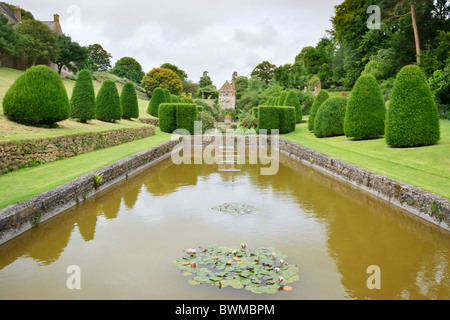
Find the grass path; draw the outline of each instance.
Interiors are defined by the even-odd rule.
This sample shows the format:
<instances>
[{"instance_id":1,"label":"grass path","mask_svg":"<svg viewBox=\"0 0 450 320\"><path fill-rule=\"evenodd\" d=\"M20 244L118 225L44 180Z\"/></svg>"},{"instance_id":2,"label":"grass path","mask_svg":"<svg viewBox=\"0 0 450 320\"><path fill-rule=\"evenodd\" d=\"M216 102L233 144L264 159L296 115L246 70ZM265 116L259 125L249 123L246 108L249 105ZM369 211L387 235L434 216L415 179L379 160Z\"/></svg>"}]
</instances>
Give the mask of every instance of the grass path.
<instances>
[{"instance_id":1,"label":"grass path","mask_svg":"<svg viewBox=\"0 0 450 320\"><path fill-rule=\"evenodd\" d=\"M0 177L0 209L4 208L9 205L25 200L33 196L52 189L78 177L144 150L164 142L170 140L171 134L163 133L157 128L156 135L151 137L126 143L120 145L83 154L77 156L41 165L37 167L23 169L1 176Z\"/></svg>"},{"instance_id":2,"label":"grass path","mask_svg":"<svg viewBox=\"0 0 450 320\"><path fill-rule=\"evenodd\" d=\"M307 124L298 125L296 131L282 136L284 138L320 152L325 153L366 169L416 186L440 195L450 199L450 121L441 119L441 139L437 145L417 148L391 148L386 145L384 139L379 139L363 141L352 141L343 136L321 139L317 138L307 130Z\"/></svg>"}]
</instances>

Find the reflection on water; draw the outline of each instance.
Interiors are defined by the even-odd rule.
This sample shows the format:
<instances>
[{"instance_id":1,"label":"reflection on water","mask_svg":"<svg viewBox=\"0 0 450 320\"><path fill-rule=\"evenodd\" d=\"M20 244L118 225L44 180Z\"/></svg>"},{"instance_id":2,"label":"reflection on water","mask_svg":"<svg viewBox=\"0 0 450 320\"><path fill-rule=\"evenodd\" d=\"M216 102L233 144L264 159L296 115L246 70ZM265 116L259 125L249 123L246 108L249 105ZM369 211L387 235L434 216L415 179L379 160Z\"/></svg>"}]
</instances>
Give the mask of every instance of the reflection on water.
<instances>
[{"instance_id":1,"label":"reflection on water","mask_svg":"<svg viewBox=\"0 0 450 320\"><path fill-rule=\"evenodd\" d=\"M449 260L450 234L387 203L282 156L279 171L276 176L261 176L259 165L237 165L241 172L218 172L217 165L171 165L170 158L102 192L47 222L0 246L0 299L275 299L450 299ZM300 281L294 284L294 290L273 295L255 295L249 292L205 286L191 286L172 263L186 248L211 244L234 246L247 242L249 247L270 246L287 253L289 261L300 265ZM213 212L210 208L224 202L243 202L261 209L259 214L234 216ZM69 290L66 285L67 269L71 265L79 265L81 272L81 290ZM369 275L365 272L370 265L378 265L381 271L381 290L369 290L365 284Z\"/></svg>"}]
</instances>

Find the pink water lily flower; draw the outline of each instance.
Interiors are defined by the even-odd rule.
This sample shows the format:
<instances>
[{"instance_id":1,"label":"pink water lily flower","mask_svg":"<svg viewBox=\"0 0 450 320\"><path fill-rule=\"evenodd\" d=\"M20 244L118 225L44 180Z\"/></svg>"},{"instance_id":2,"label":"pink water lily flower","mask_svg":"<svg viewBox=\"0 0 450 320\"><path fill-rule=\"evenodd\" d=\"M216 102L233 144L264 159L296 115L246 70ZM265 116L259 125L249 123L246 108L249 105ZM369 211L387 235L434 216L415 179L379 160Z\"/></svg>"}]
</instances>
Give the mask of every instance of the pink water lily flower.
<instances>
[{"instance_id":1,"label":"pink water lily flower","mask_svg":"<svg viewBox=\"0 0 450 320\"><path fill-rule=\"evenodd\" d=\"M280 268L276 267L275 266L274 271L278 273L279 271L280 273Z\"/></svg>"},{"instance_id":2,"label":"pink water lily flower","mask_svg":"<svg viewBox=\"0 0 450 320\"><path fill-rule=\"evenodd\" d=\"M246 249L247 245L246 243L242 243L241 246L243 249Z\"/></svg>"},{"instance_id":3,"label":"pink water lily flower","mask_svg":"<svg viewBox=\"0 0 450 320\"><path fill-rule=\"evenodd\" d=\"M281 276L279 276L278 280L279 282L283 282L284 280L285 279Z\"/></svg>"},{"instance_id":4,"label":"pink water lily flower","mask_svg":"<svg viewBox=\"0 0 450 320\"><path fill-rule=\"evenodd\" d=\"M283 265L284 264L284 260L282 259L278 261L281 263L279 264Z\"/></svg>"},{"instance_id":5,"label":"pink water lily flower","mask_svg":"<svg viewBox=\"0 0 450 320\"><path fill-rule=\"evenodd\" d=\"M196 254L196 250L195 249L191 249L191 248L187 250L187 253L190 254Z\"/></svg>"}]
</instances>

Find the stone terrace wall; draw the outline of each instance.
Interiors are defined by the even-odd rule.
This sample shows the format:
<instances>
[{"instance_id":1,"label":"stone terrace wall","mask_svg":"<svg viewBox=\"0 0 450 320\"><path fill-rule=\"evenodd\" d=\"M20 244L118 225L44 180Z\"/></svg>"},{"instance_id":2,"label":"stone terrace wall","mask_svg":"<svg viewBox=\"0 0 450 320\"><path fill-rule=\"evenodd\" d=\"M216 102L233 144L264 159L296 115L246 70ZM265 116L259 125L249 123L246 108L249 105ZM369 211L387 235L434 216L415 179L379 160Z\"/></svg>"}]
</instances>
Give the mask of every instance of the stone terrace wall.
<instances>
[{"instance_id":1,"label":"stone terrace wall","mask_svg":"<svg viewBox=\"0 0 450 320\"><path fill-rule=\"evenodd\" d=\"M126 129L95 133L89 133L78 135L36 140L31 140L23 142L0 143L0 175L10 171L54 161L101 149L152 136L155 134L155 128L151 126L146 127Z\"/></svg>"},{"instance_id":2,"label":"stone terrace wall","mask_svg":"<svg viewBox=\"0 0 450 320\"><path fill-rule=\"evenodd\" d=\"M341 160L305 147L287 140L280 138L279 147L280 151L287 154L291 157L311 166L328 173L390 202L416 215L442 227L450 231L450 200L419 188L385 176L374 173Z\"/></svg>"},{"instance_id":3,"label":"stone terrace wall","mask_svg":"<svg viewBox=\"0 0 450 320\"><path fill-rule=\"evenodd\" d=\"M180 142L178 141L169 141L133 155L109 165L103 168L87 174L64 184L52 190L48 191L24 201L10 206L0 211L0 245L46 220L81 202L91 196L107 188L113 184L126 178L130 175L146 168L153 163L169 155L174 147ZM103 175L103 180L99 187L94 184L94 175Z\"/></svg>"}]
</instances>

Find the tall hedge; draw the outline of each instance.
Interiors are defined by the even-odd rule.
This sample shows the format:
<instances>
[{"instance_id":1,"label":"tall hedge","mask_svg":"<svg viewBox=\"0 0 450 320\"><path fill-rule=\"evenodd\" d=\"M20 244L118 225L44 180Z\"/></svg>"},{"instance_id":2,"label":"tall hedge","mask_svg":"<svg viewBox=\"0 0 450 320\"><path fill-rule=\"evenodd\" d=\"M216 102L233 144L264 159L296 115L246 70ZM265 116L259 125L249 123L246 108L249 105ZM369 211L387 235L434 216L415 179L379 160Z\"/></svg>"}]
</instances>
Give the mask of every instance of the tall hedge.
<instances>
[{"instance_id":1,"label":"tall hedge","mask_svg":"<svg viewBox=\"0 0 450 320\"><path fill-rule=\"evenodd\" d=\"M176 114L176 108L177 104L169 103L163 103L159 105L159 109L158 114L160 131L168 133L172 133L177 129Z\"/></svg>"},{"instance_id":2,"label":"tall hedge","mask_svg":"<svg viewBox=\"0 0 450 320\"><path fill-rule=\"evenodd\" d=\"M103 83L97 95L96 101L97 109L97 119L106 122L114 122L122 118L122 111L119 94L115 83L113 80L107 79Z\"/></svg>"},{"instance_id":3,"label":"tall hedge","mask_svg":"<svg viewBox=\"0 0 450 320\"><path fill-rule=\"evenodd\" d=\"M286 99L284 103L284 106L288 106L295 107L296 117L296 123L301 123L303 117L301 104L296 92L294 90L290 90L287 95Z\"/></svg>"},{"instance_id":4,"label":"tall hedge","mask_svg":"<svg viewBox=\"0 0 450 320\"><path fill-rule=\"evenodd\" d=\"M267 134L271 134L271 130L279 130L280 126L279 115L279 108L274 106L270 106L264 105L266 106L259 106L258 109L259 109L258 116L258 132L261 130L267 130Z\"/></svg>"},{"instance_id":5,"label":"tall hedge","mask_svg":"<svg viewBox=\"0 0 450 320\"><path fill-rule=\"evenodd\" d=\"M166 101L166 96L163 88L156 88L153 92L152 97L149 103L147 111L149 114L155 117L158 117L158 109L160 104L163 103L170 103L170 101Z\"/></svg>"},{"instance_id":6,"label":"tall hedge","mask_svg":"<svg viewBox=\"0 0 450 320\"><path fill-rule=\"evenodd\" d=\"M418 66L410 65L403 68L398 74L395 80L390 99L386 119L385 138L388 145L396 147L410 147L431 145L437 143L440 138L440 132L438 114L437 108L425 76Z\"/></svg>"},{"instance_id":7,"label":"tall hedge","mask_svg":"<svg viewBox=\"0 0 450 320\"><path fill-rule=\"evenodd\" d=\"M360 77L355 84L348 102L344 123L344 129L346 137L360 140L377 138L384 135L386 111L385 104L382 94L377 81L373 75L369 74Z\"/></svg>"},{"instance_id":8,"label":"tall hedge","mask_svg":"<svg viewBox=\"0 0 450 320\"><path fill-rule=\"evenodd\" d=\"M344 135L344 120L346 112L346 108L348 99L343 96L338 96L336 97L332 97L328 99L320 106L315 119L314 132L315 136L320 138L327 137Z\"/></svg>"},{"instance_id":9,"label":"tall hedge","mask_svg":"<svg viewBox=\"0 0 450 320\"><path fill-rule=\"evenodd\" d=\"M124 119L139 118L139 112L138 101L135 87L134 86L131 82L127 82L123 87L120 97L123 115L122 116Z\"/></svg>"},{"instance_id":10,"label":"tall hedge","mask_svg":"<svg viewBox=\"0 0 450 320\"><path fill-rule=\"evenodd\" d=\"M278 107L279 119L279 134L283 134L295 131L296 127L296 111L295 107L287 106L280 106L282 107Z\"/></svg>"},{"instance_id":11,"label":"tall hedge","mask_svg":"<svg viewBox=\"0 0 450 320\"><path fill-rule=\"evenodd\" d=\"M91 73L87 70L81 70L78 75L72 94L70 101L71 105L71 118L78 119L80 122L85 123L89 120L96 118L96 100L94 88L92 80Z\"/></svg>"},{"instance_id":12,"label":"tall hedge","mask_svg":"<svg viewBox=\"0 0 450 320\"><path fill-rule=\"evenodd\" d=\"M69 118L71 113L71 109L69 99L65 88L62 81L57 73L47 66L39 65L30 68L16 80L6 93L3 99L3 111L5 116L9 119L16 122L33 125L46 124L50 125Z\"/></svg>"},{"instance_id":13,"label":"tall hedge","mask_svg":"<svg viewBox=\"0 0 450 320\"><path fill-rule=\"evenodd\" d=\"M198 114L197 105L195 104L184 104L180 103L176 105L176 119L177 129L184 129L190 132L191 135L195 134L194 129L194 122L199 120L198 119Z\"/></svg>"},{"instance_id":14,"label":"tall hedge","mask_svg":"<svg viewBox=\"0 0 450 320\"><path fill-rule=\"evenodd\" d=\"M308 122L308 130L310 131L314 131L315 119L317 112L319 108L329 97L329 96L328 92L324 90L320 90L318 94L314 100L312 107L310 111L310 114Z\"/></svg>"}]
</instances>

